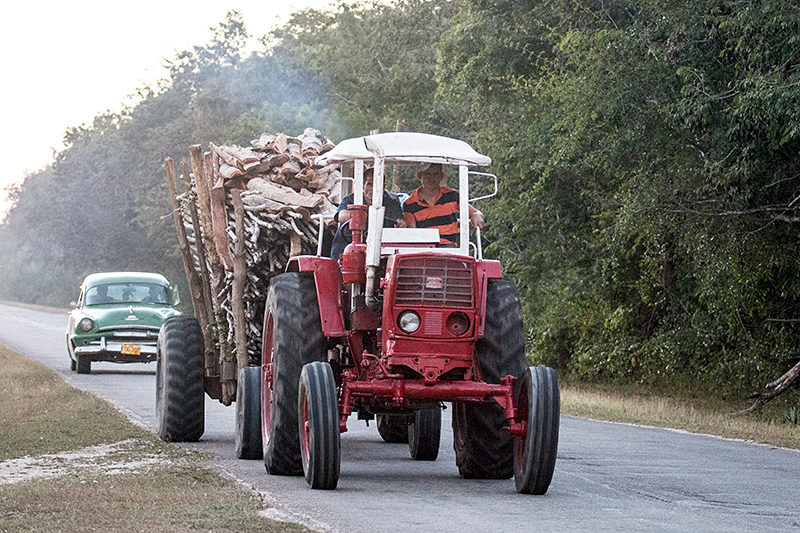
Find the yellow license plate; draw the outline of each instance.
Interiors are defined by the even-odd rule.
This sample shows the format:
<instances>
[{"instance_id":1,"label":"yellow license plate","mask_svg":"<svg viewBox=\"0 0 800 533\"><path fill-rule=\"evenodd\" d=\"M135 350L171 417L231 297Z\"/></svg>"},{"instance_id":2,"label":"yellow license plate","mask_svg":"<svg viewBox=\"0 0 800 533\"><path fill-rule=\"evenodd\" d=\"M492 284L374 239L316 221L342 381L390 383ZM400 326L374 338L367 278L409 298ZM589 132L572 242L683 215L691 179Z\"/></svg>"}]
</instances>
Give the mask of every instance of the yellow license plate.
<instances>
[{"instance_id":1,"label":"yellow license plate","mask_svg":"<svg viewBox=\"0 0 800 533\"><path fill-rule=\"evenodd\" d=\"M121 354L130 355L140 355L141 351L141 347L139 345L125 344L121 344Z\"/></svg>"}]
</instances>

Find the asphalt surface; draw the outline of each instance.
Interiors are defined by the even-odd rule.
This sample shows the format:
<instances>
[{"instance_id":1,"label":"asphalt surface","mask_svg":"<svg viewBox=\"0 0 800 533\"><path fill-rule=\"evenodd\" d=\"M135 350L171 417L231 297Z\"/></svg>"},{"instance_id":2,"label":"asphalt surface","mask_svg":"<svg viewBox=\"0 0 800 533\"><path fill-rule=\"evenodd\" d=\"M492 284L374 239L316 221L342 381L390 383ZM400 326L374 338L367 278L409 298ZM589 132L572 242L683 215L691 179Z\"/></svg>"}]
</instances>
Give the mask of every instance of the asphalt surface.
<instances>
[{"instance_id":1,"label":"asphalt surface","mask_svg":"<svg viewBox=\"0 0 800 533\"><path fill-rule=\"evenodd\" d=\"M186 446L210 454L214 466L259 492L272 507L269 516L300 522L317 531L357 532L449 532L514 531L757 532L800 531L800 452L676 431L562 417L558 458L553 482L545 496L526 496L515 493L513 480L464 480L459 477L455 464L449 414L446 409L439 458L433 462L411 461L406 445L383 443L375 428L353 418L342 438L342 467L337 491L310 491L302 477L267 476L261 461L240 461L234 457L234 409L206 399L206 432L200 442ZM70 372L65 340L66 316L0 305L0 343L58 371L69 383L107 399L137 424L154 431L155 364L94 363L89 376Z\"/></svg>"}]
</instances>

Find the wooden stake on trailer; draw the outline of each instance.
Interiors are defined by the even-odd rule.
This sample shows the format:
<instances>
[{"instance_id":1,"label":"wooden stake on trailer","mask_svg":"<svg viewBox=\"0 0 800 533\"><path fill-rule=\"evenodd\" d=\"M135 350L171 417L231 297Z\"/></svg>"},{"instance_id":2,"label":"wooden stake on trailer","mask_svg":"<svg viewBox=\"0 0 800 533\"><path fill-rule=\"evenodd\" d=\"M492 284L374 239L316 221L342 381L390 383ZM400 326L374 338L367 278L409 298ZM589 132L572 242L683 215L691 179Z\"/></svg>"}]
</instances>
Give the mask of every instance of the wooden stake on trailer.
<instances>
[{"instance_id":1,"label":"wooden stake on trailer","mask_svg":"<svg viewBox=\"0 0 800 533\"><path fill-rule=\"evenodd\" d=\"M219 346L219 376L221 388L221 395L220 402L227 406L233 402L236 396L236 380L238 375L233 361L234 357L232 348L226 335L217 334L217 339ZM211 234L211 245L214 249L214 254L209 256L212 258L211 269L213 283L214 307L219 318L226 316L220 297L225 285L225 270L221 260L219 251L216 247L217 242L214 238L213 217L209 212L209 219L212 223ZM203 156L203 175L210 194L214 178L219 170L219 157L215 154L207 152ZM211 207L212 196L209 196L209 207ZM223 221L227 226L227 220L225 216Z\"/></svg>"},{"instance_id":2,"label":"wooden stake on trailer","mask_svg":"<svg viewBox=\"0 0 800 533\"><path fill-rule=\"evenodd\" d=\"M183 223L180 206L177 199L178 195L177 187L175 178L173 161L168 157L165 161L165 166L173 211L174 222L176 227L179 245L190 290L194 313L203 329L207 329L208 320L203 295L202 281L194 266L191 254L190 246Z\"/></svg>"},{"instance_id":3,"label":"wooden stake on trailer","mask_svg":"<svg viewBox=\"0 0 800 533\"><path fill-rule=\"evenodd\" d=\"M209 159L202 154L201 145L193 145L189 147L190 159L198 195L203 242L209 259L210 267L210 286L214 315L211 324L219 327L219 317L224 316L224 311L220 304L218 295L224 284L224 273L213 237L214 232L211 211L210 188L209 181L213 175L209 164L204 164L204 159ZM230 405L235 397L235 373L231 367L233 355L226 338L220 335L216 335L216 339L219 346L219 356L220 402L226 405Z\"/></svg>"},{"instance_id":4,"label":"wooden stake on trailer","mask_svg":"<svg viewBox=\"0 0 800 533\"><path fill-rule=\"evenodd\" d=\"M248 366L249 358L247 350L247 323L245 315L244 296L244 288L247 277L247 265L245 255L245 240L244 207L239 189L233 189L231 193L234 210L236 242L234 246L233 261L233 278L231 300L234 325L234 340L236 348L237 367L240 372L243 367Z\"/></svg>"},{"instance_id":5,"label":"wooden stake on trailer","mask_svg":"<svg viewBox=\"0 0 800 533\"><path fill-rule=\"evenodd\" d=\"M206 253L202 235L201 223L196 203L193 199L189 204L189 211L192 222L193 231L195 236L195 246L200 270L201 286L203 296L202 300L205 322L196 314L202 329L204 341L204 376L218 376L216 344L209 326L214 322L213 300L211 294L211 284L206 257ZM191 190L192 182L187 161L181 161L181 170L185 182Z\"/></svg>"}]
</instances>

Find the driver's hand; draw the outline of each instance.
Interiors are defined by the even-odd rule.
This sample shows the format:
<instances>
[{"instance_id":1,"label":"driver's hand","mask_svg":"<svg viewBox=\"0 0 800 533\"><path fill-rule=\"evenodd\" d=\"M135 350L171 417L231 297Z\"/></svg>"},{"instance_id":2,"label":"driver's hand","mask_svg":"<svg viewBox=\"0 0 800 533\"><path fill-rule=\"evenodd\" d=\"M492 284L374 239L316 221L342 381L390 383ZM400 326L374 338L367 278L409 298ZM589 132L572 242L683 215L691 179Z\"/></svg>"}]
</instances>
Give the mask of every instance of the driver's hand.
<instances>
[{"instance_id":1,"label":"driver's hand","mask_svg":"<svg viewBox=\"0 0 800 533\"><path fill-rule=\"evenodd\" d=\"M395 224L395 227L398 228L407 228L408 226L407 222L403 219L398 219Z\"/></svg>"},{"instance_id":2,"label":"driver's hand","mask_svg":"<svg viewBox=\"0 0 800 533\"><path fill-rule=\"evenodd\" d=\"M484 217L482 211L476 210L470 215L470 226L473 228L483 228L484 224Z\"/></svg>"}]
</instances>

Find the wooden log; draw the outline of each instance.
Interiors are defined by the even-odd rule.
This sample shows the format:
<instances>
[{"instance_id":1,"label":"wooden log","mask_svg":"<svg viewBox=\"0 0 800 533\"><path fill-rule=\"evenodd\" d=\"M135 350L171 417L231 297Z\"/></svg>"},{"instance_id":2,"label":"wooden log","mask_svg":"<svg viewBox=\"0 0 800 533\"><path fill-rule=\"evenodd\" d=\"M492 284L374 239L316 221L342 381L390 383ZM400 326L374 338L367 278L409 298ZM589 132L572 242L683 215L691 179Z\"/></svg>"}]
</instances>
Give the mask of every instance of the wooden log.
<instances>
[{"instance_id":1,"label":"wooden log","mask_svg":"<svg viewBox=\"0 0 800 533\"><path fill-rule=\"evenodd\" d=\"M226 337L218 334L217 339L219 346L219 358L220 402L227 406L231 404L235 398L236 388L236 374L234 369L232 348ZM212 293L218 295L220 290L227 287L225 271L220 258L219 252L216 248L216 239L212 238L211 243L217 253L212 258L216 259L211 262L211 271L213 284ZM218 155L207 152L204 156L204 177L209 182L218 171L220 161ZM225 317L225 312L220 297L215 297L214 302L215 312L221 317ZM222 220L225 227L227 227L227 219L223 212ZM222 198L224 203L224 189L222 189ZM230 253L229 247L226 252Z\"/></svg>"},{"instance_id":2,"label":"wooden log","mask_svg":"<svg viewBox=\"0 0 800 533\"><path fill-rule=\"evenodd\" d=\"M195 236L195 246L200 272L201 288L203 296L203 306L205 310L205 315L202 319L195 310L195 315L200 323L203 332L204 344L204 363L205 375L210 376L216 374L217 352L210 325L214 323L213 303L211 289L211 281L206 258L206 252L202 234L201 224L196 203L192 201L189 205L189 211L193 232ZM188 164L182 160L181 167L184 178L190 176ZM187 185L192 186L190 177ZM195 182L195 189L199 186Z\"/></svg>"},{"instance_id":3,"label":"wooden log","mask_svg":"<svg viewBox=\"0 0 800 533\"><path fill-rule=\"evenodd\" d=\"M276 137L273 143L273 148L274 152L279 154L287 151L289 143L287 138L285 134L281 133L276 136Z\"/></svg>"},{"instance_id":4,"label":"wooden log","mask_svg":"<svg viewBox=\"0 0 800 533\"><path fill-rule=\"evenodd\" d=\"M310 196L304 196L287 187L272 183L259 178L256 178L248 182L248 189L256 192L260 195L275 201L288 205L293 205L310 208L314 208L321 204L324 200L322 196L314 195L309 192Z\"/></svg>"},{"instance_id":5,"label":"wooden log","mask_svg":"<svg viewBox=\"0 0 800 533\"><path fill-rule=\"evenodd\" d=\"M230 250L230 242L226 230L228 226L225 202L225 190L222 182L220 179L214 186L211 191L211 206L214 240L219 257L224 270L229 272L233 270L233 257Z\"/></svg>"},{"instance_id":6,"label":"wooden log","mask_svg":"<svg viewBox=\"0 0 800 533\"><path fill-rule=\"evenodd\" d=\"M246 165L260 162L260 156L251 150L249 149L238 146L232 146L228 147L223 147L224 150L235 158L237 162L237 166L241 168L246 168Z\"/></svg>"},{"instance_id":7,"label":"wooden log","mask_svg":"<svg viewBox=\"0 0 800 533\"><path fill-rule=\"evenodd\" d=\"M249 364L249 357L247 353L247 331L244 300L244 287L247 277L247 264L245 256L245 243L246 239L244 222L245 214L240 191L235 189L232 193L232 202L234 209L236 242L234 248L233 282L232 283L231 294L234 330L234 343L236 348L237 372Z\"/></svg>"},{"instance_id":8,"label":"wooden log","mask_svg":"<svg viewBox=\"0 0 800 533\"><path fill-rule=\"evenodd\" d=\"M203 322L207 322L205 306L203 300L202 281L194 266L190 248L181 213L181 207L178 201L178 194L174 172L174 167L173 162L169 157L165 161L165 167L170 195L173 208L173 217L177 232L177 235L185 272L190 290L190 295L192 302L194 314L203 328Z\"/></svg>"},{"instance_id":9,"label":"wooden log","mask_svg":"<svg viewBox=\"0 0 800 533\"><path fill-rule=\"evenodd\" d=\"M265 159L270 168L273 167L281 166L290 160L290 156L284 152L279 154L274 154L268 155Z\"/></svg>"},{"instance_id":10,"label":"wooden log","mask_svg":"<svg viewBox=\"0 0 800 533\"><path fill-rule=\"evenodd\" d=\"M220 166L219 174L222 178L227 179L231 179L242 176L244 175L244 171L236 167L223 162Z\"/></svg>"},{"instance_id":11,"label":"wooden log","mask_svg":"<svg viewBox=\"0 0 800 533\"><path fill-rule=\"evenodd\" d=\"M261 149L265 149L269 148L272 143L274 143L276 136L268 133L262 133L259 138L259 139L251 141L251 145L256 148Z\"/></svg>"},{"instance_id":12,"label":"wooden log","mask_svg":"<svg viewBox=\"0 0 800 533\"><path fill-rule=\"evenodd\" d=\"M751 394L749 398L755 398L756 400L750 407L734 414L735 416L746 414L767 403L790 388L796 382L800 383L800 361L778 379L766 385L764 391Z\"/></svg>"}]
</instances>

